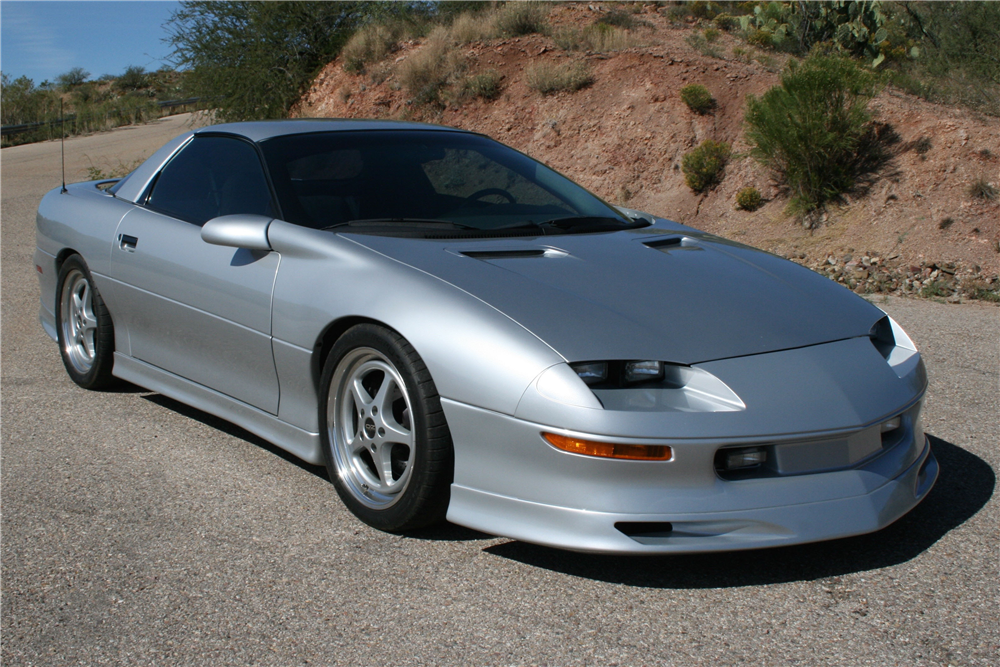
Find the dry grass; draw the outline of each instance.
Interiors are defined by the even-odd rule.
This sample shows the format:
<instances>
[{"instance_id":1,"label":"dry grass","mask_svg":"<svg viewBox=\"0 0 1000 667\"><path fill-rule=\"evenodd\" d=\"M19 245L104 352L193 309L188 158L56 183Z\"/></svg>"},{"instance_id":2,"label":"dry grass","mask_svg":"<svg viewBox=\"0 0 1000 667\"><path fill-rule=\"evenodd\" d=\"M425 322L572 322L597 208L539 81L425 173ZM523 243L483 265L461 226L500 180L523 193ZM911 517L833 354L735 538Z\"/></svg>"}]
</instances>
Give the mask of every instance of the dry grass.
<instances>
[{"instance_id":1,"label":"dry grass","mask_svg":"<svg viewBox=\"0 0 1000 667\"><path fill-rule=\"evenodd\" d=\"M368 64L382 60L395 51L402 35L402 31L398 25L369 24L355 32L345 45L342 51L344 71L355 73L363 72Z\"/></svg>"},{"instance_id":2,"label":"dry grass","mask_svg":"<svg viewBox=\"0 0 1000 667\"><path fill-rule=\"evenodd\" d=\"M547 18L549 11L548 3L530 1L510 2L503 5L495 14L495 23L497 32L500 36L511 37L537 33L545 34L548 30Z\"/></svg>"},{"instance_id":3,"label":"dry grass","mask_svg":"<svg viewBox=\"0 0 1000 667\"><path fill-rule=\"evenodd\" d=\"M993 185L984 178L980 177L971 184L968 189L969 195L975 198L990 201L996 200L1000 194L997 187Z\"/></svg>"},{"instance_id":4,"label":"dry grass","mask_svg":"<svg viewBox=\"0 0 1000 667\"><path fill-rule=\"evenodd\" d=\"M497 17L495 13L487 12L470 13L466 12L455 18L450 27L450 34L455 43L464 44L491 39L497 36Z\"/></svg>"},{"instance_id":5,"label":"dry grass","mask_svg":"<svg viewBox=\"0 0 1000 667\"><path fill-rule=\"evenodd\" d=\"M498 71L491 69L469 77L462 81L461 90L463 98L472 98L476 97L488 100L493 100L499 97L502 90L501 84L502 76Z\"/></svg>"},{"instance_id":6,"label":"dry grass","mask_svg":"<svg viewBox=\"0 0 1000 667\"><path fill-rule=\"evenodd\" d=\"M553 94L564 91L573 92L593 84L594 79L585 63L581 62L568 63L560 65L543 62L529 68L525 73L527 85L531 88L545 95Z\"/></svg>"},{"instance_id":7,"label":"dry grass","mask_svg":"<svg viewBox=\"0 0 1000 667\"><path fill-rule=\"evenodd\" d=\"M454 49L455 45L448 28L439 26L432 31L421 48L412 54L398 66L398 75L400 82L418 104L442 104L441 93L445 86L454 82L465 68L464 58Z\"/></svg>"},{"instance_id":8,"label":"dry grass","mask_svg":"<svg viewBox=\"0 0 1000 667\"><path fill-rule=\"evenodd\" d=\"M576 50L600 53L615 52L647 45L628 31L605 23L598 23L579 30L570 28L561 30L554 36L557 46L565 50L571 51Z\"/></svg>"}]
</instances>

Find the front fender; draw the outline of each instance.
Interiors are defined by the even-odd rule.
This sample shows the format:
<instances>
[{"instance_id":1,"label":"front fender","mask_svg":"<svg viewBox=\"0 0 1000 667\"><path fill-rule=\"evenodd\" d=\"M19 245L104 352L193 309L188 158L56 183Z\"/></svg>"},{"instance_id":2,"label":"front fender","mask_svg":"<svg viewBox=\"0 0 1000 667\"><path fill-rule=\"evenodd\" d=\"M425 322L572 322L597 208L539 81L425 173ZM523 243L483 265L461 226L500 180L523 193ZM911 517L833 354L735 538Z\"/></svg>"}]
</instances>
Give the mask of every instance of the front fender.
<instances>
[{"instance_id":1,"label":"front fender","mask_svg":"<svg viewBox=\"0 0 1000 667\"><path fill-rule=\"evenodd\" d=\"M272 246L282 257L274 288L272 332L281 390L279 417L308 430L318 430L316 393L309 366L318 340L332 320L350 316L381 322L404 336L422 357L442 397L501 413L513 415L524 391L543 369L566 360L550 347L514 321L482 301L440 279L373 251L341 235L300 227L276 219L267 232Z\"/></svg>"}]
</instances>

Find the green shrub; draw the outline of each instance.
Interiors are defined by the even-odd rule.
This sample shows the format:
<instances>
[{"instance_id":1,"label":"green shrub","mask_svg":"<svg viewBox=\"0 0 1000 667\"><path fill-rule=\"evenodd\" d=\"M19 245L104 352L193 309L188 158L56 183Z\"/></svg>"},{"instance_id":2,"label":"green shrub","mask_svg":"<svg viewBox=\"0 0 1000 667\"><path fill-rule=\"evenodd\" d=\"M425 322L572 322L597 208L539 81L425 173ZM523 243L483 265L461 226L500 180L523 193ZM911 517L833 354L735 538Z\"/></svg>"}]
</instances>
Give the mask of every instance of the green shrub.
<instances>
[{"instance_id":1,"label":"green shrub","mask_svg":"<svg viewBox=\"0 0 1000 667\"><path fill-rule=\"evenodd\" d=\"M464 80L462 86L462 92L465 97L477 97L488 100L493 100L497 98L502 91L501 84L502 75L497 71L492 69L472 76Z\"/></svg>"},{"instance_id":2,"label":"green shrub","mask_svg":"<svg viewBox=\"0 0 1000 667\"><path fill-rule=\"evenodd\" d=\"M748 211L753 211L759 208L763 202L760 192L755 187L745 187L738 192L736 198L737 208Z\"/></svg>"},{"instance_id":3,"label":"green shrub","mask_svg":"<svg viewBox=\"0 0 1000 667\"><path fill-rule=\"evenodd\" d=\"M946 297L950 295L952 290L949 285L942 281L934 281L924 285L921 291L921 296L926 298L939 297Z\"/></svg>"},{"instance_id":4,"label":"green shrub","mask_svg":"<svg viewBox=\"0 0 1000 667\"><path fill-rule=\"evenodd\" d=\"M538 33L545 34L548 29L546 19L548 11L541 3L524 1L526 2L510 2L506 4L496 13L496 30L501 36L511 37Z\"/></svg>"},{"instance_id":5,"label":"green shrub","mask_svg":"<svg viewBox=\"0 0 1000 667\"><path fill-rule=\"evenodd\" d=\"M708 113L715 105L715 101L711 94L705 86L698 84L689 84L680 89L680 94L681 100L694 112L700 114Z\"/></svg>"},{"instance_id":6,"label":"green shrub","mask_svg":"<svg viewBox=\"0 0 1000 667\"><path fill-rule=\"evenodd\" d=\"M723 170L730 154L730 147L727 143L705 140L696 148L683 156L682 161L682 170L684 174L686 183L695 193L700 193L721 181Z\"/></svg>"},{"instance_id":7,"label":"green shrub","mask_svg":"<svg viewBox=\"0 0 1000 667\"><path fill-rule=\"evenodd\" d=\"M734 17L726 13L721 13L712 20L716 28L727 32L735 29L738 25L738 20Z\"/></svg>"},{"instance_id":8,"label":"green shrub","mask_svg":"<svg viewBox=\"0 0 1000 667\"><path fill-rule=\"evenodd\" d=\"M592 84L594 80L585 63L581 62L569 63L559 65L543 62L529 68L526 72L526 82L529 87L545 95L552 94L563 91L574 92Z\"/></svg>"},{"instance_id":9,"label":"green shrub","mask_svg":"<svg viewBox=\"0 0 1000 667\"><path fill-rule=\"evenodd\" d=\"M867 105L880 88L879 77L846 59L812 56L797 66L793 60L782 74L780 85L774 86L761 97L748 96L745 118L746 138L752 148L751 155L775 172L792 191L791 208L800 212L807 212L852 189L860 176L877 171L886 158Z\"/></svg>"},{"instance_id":10,"label":"green shrub","mask_svg":"<svg viewBox=\"0 0 1000 667\"><path fill-rule=\"evenodd\" d=\"M686 43L702 55L714 58L723 58L722 52L707 39L702 33L693 32L685 38Z\"/></svg>"}]
</instances>

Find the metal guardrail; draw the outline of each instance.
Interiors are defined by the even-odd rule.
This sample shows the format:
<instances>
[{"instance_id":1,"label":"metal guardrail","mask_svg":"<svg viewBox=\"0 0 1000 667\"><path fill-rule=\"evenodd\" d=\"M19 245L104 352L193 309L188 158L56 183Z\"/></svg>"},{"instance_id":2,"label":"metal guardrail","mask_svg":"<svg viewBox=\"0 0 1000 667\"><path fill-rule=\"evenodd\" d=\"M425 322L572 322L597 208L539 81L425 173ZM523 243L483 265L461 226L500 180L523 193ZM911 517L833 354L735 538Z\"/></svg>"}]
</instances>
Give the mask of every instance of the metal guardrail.
<instances>
[{"instance_id":1,"label":"metal guardrail","mask_svg":"<svg viewBox=\"0 0 1000 667\"><path fill-rule=\"evenodd\" d=\"M64 116L64 118L27 124L9 125L0 127L0 136L7 136L42 128L56 126L64 122L74 122L76 118L76 114ZM155 103L161 109L168 108L172 108L194 104L202 100L199 97L177 100L159 101Z\"/></svg>"}]
</instances>

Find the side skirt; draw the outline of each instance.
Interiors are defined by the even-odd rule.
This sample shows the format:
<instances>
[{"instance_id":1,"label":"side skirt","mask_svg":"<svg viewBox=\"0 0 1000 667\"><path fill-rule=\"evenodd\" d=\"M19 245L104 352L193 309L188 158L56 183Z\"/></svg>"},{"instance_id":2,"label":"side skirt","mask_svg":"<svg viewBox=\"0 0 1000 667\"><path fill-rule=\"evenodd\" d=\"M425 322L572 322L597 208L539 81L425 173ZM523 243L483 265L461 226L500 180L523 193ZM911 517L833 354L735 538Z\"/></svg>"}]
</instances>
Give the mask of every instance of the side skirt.
<instances>
[{"instance_id":1,"label":"side skirt","mask_svg":"<svg viewBox=\"0 0 1000 667\"><path fill-rule=\"evenodd\" d=\"M143 362L116 352L114 356L113 375L120 378L231 422L276 445L311 464L324 465L319 434L306 431L280 420L272 415L220 393Z\"/></svg>"}]
</instances>

